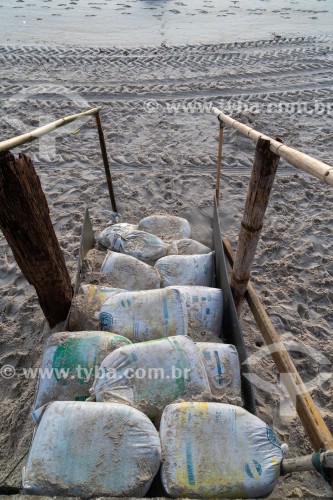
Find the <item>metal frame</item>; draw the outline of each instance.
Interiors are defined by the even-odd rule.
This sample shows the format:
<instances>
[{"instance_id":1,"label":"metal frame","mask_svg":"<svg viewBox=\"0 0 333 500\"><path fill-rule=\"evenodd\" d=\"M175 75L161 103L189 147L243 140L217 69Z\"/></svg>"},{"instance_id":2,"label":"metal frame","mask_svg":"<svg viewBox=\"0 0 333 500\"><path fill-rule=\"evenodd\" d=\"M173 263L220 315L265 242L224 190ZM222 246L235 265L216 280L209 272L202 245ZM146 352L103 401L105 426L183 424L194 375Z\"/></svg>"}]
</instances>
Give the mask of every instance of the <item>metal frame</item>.
<instances>
[{"instance_id":1,"label":"metal frame","mask_svg":"<svg viewBox=\"0 0 333 500\"><path fill-rule=\"evenodd\" d=\"M244 376L248 373L251 373L246 361L248 357L244 340L234 302L230 286L225 255L224 253L216 197L214 197L213 234L213 244L215 251L216 275L217 286L222 289L223 295L223 313L221 337L227 342L233 344L237 349L241 366L241 377L242 391L244 403L244 407L253 414L256 415L256 408L254 394L252 386L249 380Z\"/></svg>"}]
</instances>

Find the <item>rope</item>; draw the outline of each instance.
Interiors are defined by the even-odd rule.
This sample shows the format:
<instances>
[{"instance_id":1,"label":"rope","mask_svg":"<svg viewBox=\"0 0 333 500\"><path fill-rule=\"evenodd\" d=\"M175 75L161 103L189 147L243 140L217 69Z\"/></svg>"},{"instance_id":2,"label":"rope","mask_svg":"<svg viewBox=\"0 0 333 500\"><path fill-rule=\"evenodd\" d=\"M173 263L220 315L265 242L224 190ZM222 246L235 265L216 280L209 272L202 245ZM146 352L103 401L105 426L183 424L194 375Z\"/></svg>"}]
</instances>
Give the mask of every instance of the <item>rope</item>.
<instances>
[{"instance_id":1,"label":"rope","mask_svg":"<svg viewBox=\"0 0 333 500\"><path fill-rule=\"evenodd\" d=\"M312 463L316 470L322 475L326 482L330 483L329 469L324 467L320 459L321 453L325 451L324 449L320 449L318 452L314 452L312 455Z\"/></svg>"}]
</instances>

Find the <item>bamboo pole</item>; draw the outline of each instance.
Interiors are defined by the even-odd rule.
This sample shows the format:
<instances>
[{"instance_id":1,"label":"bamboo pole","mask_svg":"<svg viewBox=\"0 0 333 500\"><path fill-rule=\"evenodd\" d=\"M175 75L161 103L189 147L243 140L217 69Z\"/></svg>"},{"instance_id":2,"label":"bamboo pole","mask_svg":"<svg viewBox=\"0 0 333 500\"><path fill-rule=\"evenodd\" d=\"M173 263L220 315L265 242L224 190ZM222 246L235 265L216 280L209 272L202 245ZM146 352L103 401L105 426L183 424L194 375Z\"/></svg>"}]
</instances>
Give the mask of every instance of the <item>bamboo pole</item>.
<instances>
[{"instance_id":1,"label":"bamboo pole","mask_svg":"<svg viewBox=\"0 0 333 500\"><path fill-rule=\"evenodd\" d=\"M99 139L101 151L102 155L107 182L111 203L113 212L117 212L117 208L114 193L112 179L108 160L106 146L101 121L98 111L95 116Z\"/></svg>"},{"instance_id":2,"label":"bamboo pole","mask_svg":"<svg viewBox=\"0 0 333 500\"><path fill-rule=\"evenodd\" d=\"M281 475L285 475L289 473L307 471L316 470L316 469L313 463L313 454L302 457L297 457L289 459L284 459L282 462L280 472ZM333 469L333 450L329 450L320 454L320 462L322 466L328 469Z\"/></svg>"},{"instance_id":3,"label":"bamboo pole","mask_svg":"<svg viewBox=\"0 0 333 500\"><path fill-rule=\"evenodd\" d=\"M221 166L222 168L222 157L223 137L223 124L224 123L220 122L219 133L218 155L217 173L216 182L216 196L217 204L219 204L220 188Z\"/></svg>"},{"instance_id":4,"label":"bamboo pole","mask_svg":"<svg viewBox=\"0 0 333 500\"><path fill-rule=\"evenodd\" d=\"M231 288L233 293L236 309L239 315L249 279L252 265L263 225L264 218L280 157L270 151L270 141L261 138L258 141L249 185L239 237L233 270L231 277Z\"/></svg>"},{"instance_id":5,"label":"bamboo pole","mask_svg":"<svg viewBox=\"0 0 333 500\"><path fill-rule=\"evenodd\" d=\"M244 135L256 142L261 138L265 139L270 141L270 148L272 152L283 158L291 165L308 173L317 178L322 182L333 186L333 167L310 156L288 146L282 144L278 141L273 139L268 136L257 131L248 126L237 121L221 112L217 107L212 107L212 113L218 117L219 121L229 125Z\"/></svg>"},{"instance_id":6,"label":"bamboo pole","mask_svg":"<svg viewBox=\"0 0 333 500\"><path fill-rule=\"evenodd\" d=\"M250 281L247 287L247 292L245 296L260 331L268 347L279 373L284 375L284 383L312 445L315 451L320 449L333 450L333 437L302 380L289 354L281 340L263 305L260 300ZM227 238L223 238L224 249L228 260L232 268L235 258L234 253Z\"/></svg>"},{"instance_id":7,"label":"bamboo pole","mask_svg":"<svg viewBox=\"0 0 333 500\"><path fill-rule=\"evenodd\" d=\"M87 116L96 115L101 108L97 107L77 114L72 115L59 119L25 134L15 137L11 139L0 142L0 152L5 151L24 144L32 142L45 135L53 131L58 128L66 125L80 118Z\"/></svg>"}]
</instances>

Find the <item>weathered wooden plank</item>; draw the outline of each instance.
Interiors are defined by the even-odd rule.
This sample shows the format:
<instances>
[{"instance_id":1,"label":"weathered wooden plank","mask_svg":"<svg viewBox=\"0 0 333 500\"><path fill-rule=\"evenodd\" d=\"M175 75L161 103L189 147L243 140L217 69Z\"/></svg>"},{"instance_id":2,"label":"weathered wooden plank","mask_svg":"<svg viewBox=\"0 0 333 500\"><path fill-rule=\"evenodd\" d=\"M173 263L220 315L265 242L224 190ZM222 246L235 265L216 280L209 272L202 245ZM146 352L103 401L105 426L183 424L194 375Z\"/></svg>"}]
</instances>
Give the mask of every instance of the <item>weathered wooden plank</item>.
<instances>
[{"instance_id":1,"label":"weathered wooden plank","mask_svg":"<svg viewBox=\"0 0 333 500\"><path fill-rule=\"evenodd\" d=\"M18 160L9 152L1 152L0 157L0 227L8 243L12 250L16 261L25 277L36 289L40 305L51 328L65 320L71 304L72 294L71 280L67 270L64 258L49 215L49 208L38 176L29 157L21 153Z\"/></svg>"}]
</instances>

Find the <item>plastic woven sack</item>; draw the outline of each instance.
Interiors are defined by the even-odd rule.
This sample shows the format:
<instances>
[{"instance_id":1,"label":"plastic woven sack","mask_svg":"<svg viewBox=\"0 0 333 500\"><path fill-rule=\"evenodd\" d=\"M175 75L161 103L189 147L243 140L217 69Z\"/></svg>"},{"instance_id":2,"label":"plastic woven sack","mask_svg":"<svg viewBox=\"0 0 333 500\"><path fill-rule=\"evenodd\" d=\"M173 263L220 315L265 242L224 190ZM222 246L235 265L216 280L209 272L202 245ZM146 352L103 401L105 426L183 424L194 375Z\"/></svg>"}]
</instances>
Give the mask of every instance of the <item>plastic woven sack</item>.
<instances>
[{"instance_id":1,"label":"plastic woven sack","mask_svg":"<svg viewBox=\"0 0 333 500\"><path fill-rule=\"evenodd\" d=\"M90 396L89 391L95 379L95 373L102 361L108 354L119 347L130 344L129 340L119 335L98 331L82 331L80 332L60 332L51 335L46 344L41 364L39 382L34 405L36 409L54 400L84 400Z\"/></svg>"},{"instance_id":2,"label":"plastic woven sack","mask_svg":"<svg viewBox=\"0 0 333 500\"><path fill-rule=\"evenodd\" d=\"M164 215L153 215L145 218L140 221L138 227L141 230L146 231L155 235L165 241L170 242L170 241L185 238L191 238L191 229L189 224L187 220L176 216Z\"/></svg>"},{"instance_id":3,"label":"plastic woven sack","mask_svg":"<svg viewBox=\"0 0 333 500\"><path fill-rule=\"evenodd\" d=\"M185 303L183 298L178 290L166 289L158 290L130 291L120 293L113 296L104 303L100 312L100 320L103 330L120 334L128 338L134 342L151 340L170 336L187 334L187 315Z\"/></svg>"},{"instance_id":4,"label":"plastic woven sack","mask_svg":"<svg viewBox=\"0 0 333 500\"><path fill-rule=\"evenodd\" d=\"M113 295L125 290L122 289L98 286L94 285L82 285L78 291L72 302L69 319L69 330L73 331L96 330L100 329L99 316L99 311L104 302Z\"/></svg>"},{"instance_id":5,"label":"plastic woven sack","mask_svg":"<svg viewBox=\"0 0 333 500\"><path fill-rule=\"evenodd\" d=\"M168 250L168 255L176 254L181 255L193 255L206 254L211 252L210 248L195 240L191 239L183 239L179 240L173 241Z\"/></svg>"},{"instance_id":6,"label":"plastic woven sack","mask_svg":"<svg viewBox=\"0 0 333 500\"><path fill-rule=\"evenodd\" d=\"M23 492L30 495L90 497L143 497L147 492L160 466L160 442L158 433L148 418L142 413L126 405L77 402L55 402L42 408L40 414L35 414L38 424L23 475Z\"/></svg>"},{"instance_id":7,"label":"plastic woven sack","mask_svg":"<svg viewBox=\"0 0 333 500\"><path fill-rule=\"evenodd\" d=\"M97 401L119 402L128 404L137 408L152 418L158 417L166 405L177 400L199 400L211 398L208 380L201 357L196 346L189 337L182 336L126 346L108 355L101 365L99 372L99 376L96 380L92 389Z\"/></svg>"},{"instance_id":8,"label":"plastic woven sack","mask_svg":"<svg viewBox=\"0 0 333 500\"><path fill-rule=\"evenodd\" d=\"M205 286L211 287L213 278L214 252L204 255L169 255L158 260L155 265L155 268L159 273L161 277L161 286L164 287L176 285Z\"/></svg>"},{"instance_id":9,"label":"plastic woven sack","mask_svg":"<svg viewBox=\"0 0 333 500\"><path fill-rule=\"evenodd\" d=\"M166 255L168 247L169 246L156 236L147 232L139 230L123 230L118 232L114 226L110 226L103 230L98 237L98 241L109 249L128 255L130 255L146 263L153 263L160 258Z\"/></svg>"},{"instance_id":10,"label":"plastic woven sack","mask_svg":"<svg viewBox=\"0 0 333 500\"><path fill-rule=\"evenodd\" d=\"M240 364L236 347L230 344L225 344L206 342L197 342L196 345L200 352L208 377L212 394L215 400L226 403L230 403L238 405L242 405L241 392L241 387Z\"/></svg>"},{"instance_id":11,"label":"plastic woven sack","mask_svg":"<svg viewBox=\"0 0 333 500\"><path fill-rule=\"evenodd\" d=\"M223 308L223 297L221 289L202 286L173 286L169 288L178 290L185 301L188 318L188 335L197 337L199 335L201 336L201 340L205 340L206 336L208 337L211 332L218 342L218 340L221 333Z\"/></svg>"},{"instance_id":12,"label":"plastic woven sack","mask_svg":"<svg viewBox=\"0 0 333 500\"><path fill-rule=\"evenodd\" d=\"M279 476L282 454L280 445L271 429L261 420L240 407L219 403L194 403L172 404L165 409L162 416L160 428L163 461L161 471L162 482L167 494L174 498L252 498L263 497L272 492Z\"/></svg>"},{"instance_id":13,"label":"plastic woven sack","mask_svg":"<svg viewBox=\"0 0 333 500\"><path fill-rule=\"evenodd\" d=\"M101 274L107 277L110 286L117 288L122 288L126 290L147 290L160 288L160 277L158 272L152 267L131 256L110 251L109 250L101 268Z\"/></svg>"}]
</instances>

